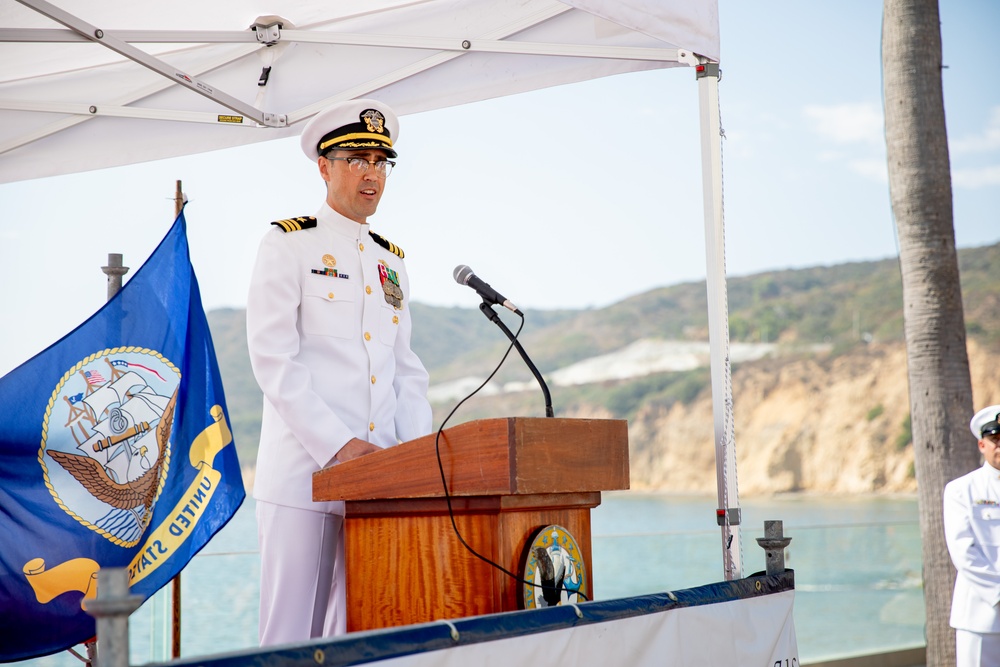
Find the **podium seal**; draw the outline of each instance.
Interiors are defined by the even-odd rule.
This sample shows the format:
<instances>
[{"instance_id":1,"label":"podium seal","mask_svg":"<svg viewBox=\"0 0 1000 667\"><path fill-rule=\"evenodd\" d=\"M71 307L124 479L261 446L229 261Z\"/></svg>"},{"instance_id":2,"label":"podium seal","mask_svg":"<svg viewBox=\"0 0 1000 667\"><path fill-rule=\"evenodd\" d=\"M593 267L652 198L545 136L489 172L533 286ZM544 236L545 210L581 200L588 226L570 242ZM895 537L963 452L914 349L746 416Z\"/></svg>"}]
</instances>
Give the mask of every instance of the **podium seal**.
<instances>
[{"instance_id":1,"label":"podium seal","mask_svg":"<svg viewBox=\"0 0 1000 667\"><path fill-rule=\"evenodd\" d=\"M574 537L562 526L550 525L540 529L528 546L523 561L523 579L529 583L522 584L522 602L525 609L543 608L565 604L575 604L588 599L586 568L580 549Z\"/></svg>"}]
</instances>

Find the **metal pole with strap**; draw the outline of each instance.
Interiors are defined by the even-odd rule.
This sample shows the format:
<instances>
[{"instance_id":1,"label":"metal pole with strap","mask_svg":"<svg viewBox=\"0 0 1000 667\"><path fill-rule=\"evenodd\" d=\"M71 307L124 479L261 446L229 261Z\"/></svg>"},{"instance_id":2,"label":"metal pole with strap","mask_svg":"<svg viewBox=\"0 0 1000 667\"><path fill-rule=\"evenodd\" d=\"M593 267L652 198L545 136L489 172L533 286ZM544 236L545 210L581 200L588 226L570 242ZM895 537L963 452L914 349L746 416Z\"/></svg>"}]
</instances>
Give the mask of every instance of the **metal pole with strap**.
<instances>
[{"instance_id":1,"label":"metal pole with strap","mask_svg":"<svg viewBox=\"0 0 1000 667\"><path fill-rule=\"evenodd\" d=\"M716 456L718 501L716 519L722 533L724 574L727 581L742 578L742 545L740 535L741 512L739 505L733 418L733 405L729 340L723 205L722 142L723 135L718 94L719 64L703 60L696 68L700 104L707 290L714 432Z\"/></svg>"}]
</instances>

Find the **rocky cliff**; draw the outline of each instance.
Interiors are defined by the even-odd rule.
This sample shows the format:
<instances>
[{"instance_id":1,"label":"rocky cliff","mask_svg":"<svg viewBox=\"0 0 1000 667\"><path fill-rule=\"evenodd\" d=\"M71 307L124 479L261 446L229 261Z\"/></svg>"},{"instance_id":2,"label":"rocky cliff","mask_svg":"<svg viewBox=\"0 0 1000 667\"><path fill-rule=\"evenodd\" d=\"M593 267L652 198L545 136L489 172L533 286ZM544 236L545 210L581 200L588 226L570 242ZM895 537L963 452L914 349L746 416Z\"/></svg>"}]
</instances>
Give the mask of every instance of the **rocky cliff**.
<instances>
[{"instance_id":1,"label":"rocky cliff","mask_svg":"<svg viewBox=\"0 0 1000 667\"><path fill-rule=\"evenodd\" d=\"M903 343L868 345L840 355L816 354L793 358L779 356L736 365L732 373L738 486L741 497L794 492L833 494L916 493L913 446L910 437L906 353ZM707 387L690 402L646 403L628 421L632 490L715 495L716 474L711 393ZM994 369L1000 366L1000 353L970 341L968 347L975 408L1000 403L1000 385ZM529 392L483 398L470 416L450 422L450 426L470 418L503 415L541 416L523 408L539 401ZM616 418L607 410L592 404L577 403L566 409L557 409L557 416L572 418ZM248 488L252 488L253 467L244 471ZM969 447L977 446L970 432Z\"/></svg>"},{"instance_id":2,"label":"rocky cliff","mask_svg":"<svg viewBox=\"0 0 1000 667\"><path fill-rule=\"evenodd\" d=\"M901 344L869 345L836 357L812 356L795 359L768 359L742 364L732 371L738 483L741 494L754 495L790 492L843 493L906 493L916 491L913 450L909 428L909 408L905 347ZM690 404L675 403L667 409L644 409L629 423L632 488L678 492L716 493L716 473L710 392L704 391ZM969 350L975 408L1000 402L1000 387L995 372L1000 356L970 341ZM969 447L977 446L969 433Z\"/></svg>"}]
</instances>

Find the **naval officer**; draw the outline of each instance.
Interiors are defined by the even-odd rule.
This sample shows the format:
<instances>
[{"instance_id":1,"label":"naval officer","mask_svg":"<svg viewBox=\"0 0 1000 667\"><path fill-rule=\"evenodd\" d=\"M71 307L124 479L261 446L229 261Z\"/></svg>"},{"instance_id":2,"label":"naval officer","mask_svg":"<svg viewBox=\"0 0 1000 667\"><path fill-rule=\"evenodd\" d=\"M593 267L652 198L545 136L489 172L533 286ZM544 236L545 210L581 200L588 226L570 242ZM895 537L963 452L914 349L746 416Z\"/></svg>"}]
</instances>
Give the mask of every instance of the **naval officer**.
<instances>
[{"instance_id":1,"label":"naval officer","mask_svg":"<svg viewBox=\"0 0 1000 667\"><path fill-rule=\"evenodd\" d=\"M977 412L970 422L970 428L985 459L982 467L948 483L944 491L944 524L947 546L957 574L953 595L950 624L956 631L956 663L958 667L1000 666L1000 534L1000 405L994 405Z\"/></svg>"},{"instance_id":2,"label":"naval officer","mask_svg":"<svg viewBox=\"0 0 1000 667\"><path fill-rule=\"evenodd\" d=\"M261 557L260 644L264 646L343 634L346 630L342 502L312 502L312 474L321 469L431 432L427 372L411 348L410 287L401 249L371 230L367 219L375 213L397 155L398 119L389 107L373 99L360 99L334 105L314 117L303 130L300 145L325 182L326 199L316 214L274 222L262 239L252 275L247 310L248 345L253 371L265 397L254 487Z\"/></svg>"}]
</instances>

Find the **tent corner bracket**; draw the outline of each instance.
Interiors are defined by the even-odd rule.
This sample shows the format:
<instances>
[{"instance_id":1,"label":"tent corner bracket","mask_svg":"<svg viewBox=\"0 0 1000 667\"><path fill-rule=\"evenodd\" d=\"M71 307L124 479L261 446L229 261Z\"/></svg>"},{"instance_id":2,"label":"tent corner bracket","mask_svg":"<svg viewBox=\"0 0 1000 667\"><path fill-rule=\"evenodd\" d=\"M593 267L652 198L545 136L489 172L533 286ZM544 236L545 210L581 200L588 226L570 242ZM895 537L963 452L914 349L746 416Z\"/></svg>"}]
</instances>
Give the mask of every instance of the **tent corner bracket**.
<instances>
[{"instance_id":1,"label":"tent corner bracket","mask_svg":"<svg viewBox=\"0 0 1000 667\"><path fill-rule=\"evenodd\" d=\"M264 112L261 119L262 123L265 127L273 127L280 128L288 126L288 117L284 114L277 114Z\"/></svg>"}]
</instances>

